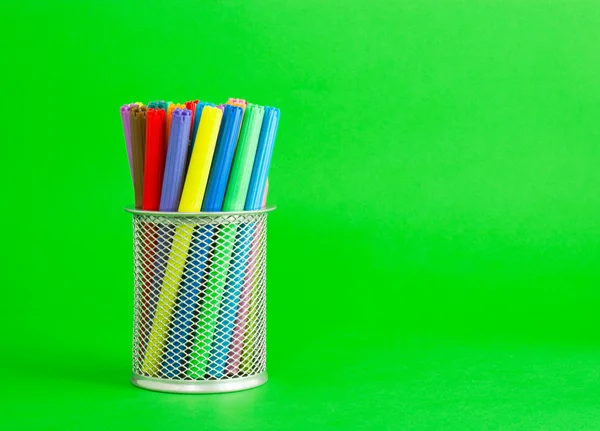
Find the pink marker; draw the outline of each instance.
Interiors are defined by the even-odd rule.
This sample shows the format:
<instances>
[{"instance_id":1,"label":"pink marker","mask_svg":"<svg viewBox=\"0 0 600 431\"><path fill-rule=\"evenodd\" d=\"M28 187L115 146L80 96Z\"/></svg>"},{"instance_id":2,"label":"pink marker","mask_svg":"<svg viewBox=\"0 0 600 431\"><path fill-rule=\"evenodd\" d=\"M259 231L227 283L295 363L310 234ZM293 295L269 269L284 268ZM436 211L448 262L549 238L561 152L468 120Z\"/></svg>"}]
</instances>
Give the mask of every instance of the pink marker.
<instances>
[{"instance_id":1,"label":"pink marker","mask_svg":"<svg viewBox=\"0 0 600 431\"><path fill-rule=\"evenodd\" d=\"M256 259L259 252L259 246L263 230L262 225L260 225L254 230L248 262L244 276L244 280L241 293L238 311L235 320L231 343L228 355L226 370L227 375L238 375L244 344L244 339L252 291L256 273L258 271Z\"/></svg>"},{"instance_id":2,"label":"pink marker","mask_svg":"<svg viewBox=\"0 0 600 431\"><path fill-rule=\"evenodd\" d=\"M265 208L266 206L267 197L269 188L269 183L268 178L267 178L265 186L265 189L262 204L262 208Z\"/></svg>"},{"instance_id":3,"label":"pink marker","mask_svg":"<svg viewBox=\"0 0 600 431\"><path fill-rule=\"evenodd\" d=\"M233 98L229 98L227 102L229 104L230 104L243 107L245 109L247 105L247 101L246 101L243 99Z\"/></svg>"}]
</instances>

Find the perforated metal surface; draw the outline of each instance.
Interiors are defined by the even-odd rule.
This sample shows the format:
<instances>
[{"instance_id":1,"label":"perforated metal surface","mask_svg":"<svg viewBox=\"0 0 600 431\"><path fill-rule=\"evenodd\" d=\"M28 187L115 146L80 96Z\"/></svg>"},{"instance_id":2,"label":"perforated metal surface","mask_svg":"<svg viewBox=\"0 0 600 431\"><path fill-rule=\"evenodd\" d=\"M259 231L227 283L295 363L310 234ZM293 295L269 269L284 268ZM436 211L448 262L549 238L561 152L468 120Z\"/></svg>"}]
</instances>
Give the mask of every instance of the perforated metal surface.
<instances>
[{"instance_id":1,"label":"perforated metal surface","mask_svg":"<svg viewBox=\"0 0 600 431\"><path fill-rule=\"evenodd\" d=\"M228 380L256 375L265 372L266 365L266 213L255 213L209 216L180 216L176 217L138 212L133 217L134 245L134 279L135 285L133 351L133 373L142 376L172 380L199 381Z\"/></svg>"}]
</instances>

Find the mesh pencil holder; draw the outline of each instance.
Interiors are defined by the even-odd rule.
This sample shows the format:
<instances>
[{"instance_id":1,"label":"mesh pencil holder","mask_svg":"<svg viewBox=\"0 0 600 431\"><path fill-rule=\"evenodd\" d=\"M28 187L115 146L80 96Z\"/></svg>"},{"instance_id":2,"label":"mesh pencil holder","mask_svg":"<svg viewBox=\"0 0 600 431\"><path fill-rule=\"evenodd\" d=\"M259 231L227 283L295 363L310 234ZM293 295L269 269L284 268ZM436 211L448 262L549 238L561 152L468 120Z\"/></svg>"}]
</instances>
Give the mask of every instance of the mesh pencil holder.
<instances>
[{"instance_id":1,"label":"mesh pencil holder","mask_svg":"<svg viewBox=\"0 0 600 431\"><path fill-rule=\"evenodd\" d=\"M266 229L267 215L274 207L256 211L209 213L175 213L126 210L133 214L134 264L133 385L147 389L168 392L193 393L211 393L237 391L258 386L266 382Z\"/></svg>"}]
</instances>

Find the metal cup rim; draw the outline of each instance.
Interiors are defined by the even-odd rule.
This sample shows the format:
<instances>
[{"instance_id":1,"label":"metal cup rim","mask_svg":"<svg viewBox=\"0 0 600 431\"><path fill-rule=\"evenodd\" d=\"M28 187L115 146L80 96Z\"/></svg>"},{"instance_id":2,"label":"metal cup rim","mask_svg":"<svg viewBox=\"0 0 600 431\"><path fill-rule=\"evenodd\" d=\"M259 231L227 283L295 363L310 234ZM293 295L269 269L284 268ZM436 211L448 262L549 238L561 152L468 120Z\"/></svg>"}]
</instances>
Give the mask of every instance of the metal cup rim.
<instances>
[{"instance_id":1,"label":"metal cup rim","mask_svg":"<svg viewBox=\"0 0 600 431\"><path fill-rule=\"evenodd\" d=\"M236 215L252 215L272 212L277 208L275 204L258 210L243 211L203 212L175 212L153 211L149 211L141 210L129 207L124 208L125 211L134 215L154 216L158 217L173 218L183 217L188 218L192 217L203 218L211 218Z\"/></svg>"}]
</instances>

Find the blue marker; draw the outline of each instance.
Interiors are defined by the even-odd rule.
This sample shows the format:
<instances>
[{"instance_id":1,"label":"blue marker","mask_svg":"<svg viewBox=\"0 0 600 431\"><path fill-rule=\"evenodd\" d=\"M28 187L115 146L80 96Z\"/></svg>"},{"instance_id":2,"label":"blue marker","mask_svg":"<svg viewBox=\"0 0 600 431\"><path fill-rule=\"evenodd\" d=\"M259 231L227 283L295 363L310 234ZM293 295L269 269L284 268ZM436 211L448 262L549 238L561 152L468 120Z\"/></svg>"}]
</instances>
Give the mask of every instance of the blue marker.
<instances>
[{"instance_id":1,"label":"blue marker","mask_svg":"<svg viewBox=\"0 0 600 431\"><path fill-rule=\"evenodd\" d=\"M226 105L224 109L224 113L211 167L206 191L202 205L202 211L210 212L222 210L223 203L234 156L237 141L240 131L243 113L242 108L230 105Z\"/></svg>"},{"instance_id":2,"label":"blue marker","mask_svg":"<svg viewBox=\"0 0 600 431\"><path fill-rule=\"evenodd\" d=\"M263 198L272 155L280 116L280 112L278 108L265 107L264 116L254 163L245 204L244 210L257 210L261 208Z\"/></svg>"}]
</instances>

